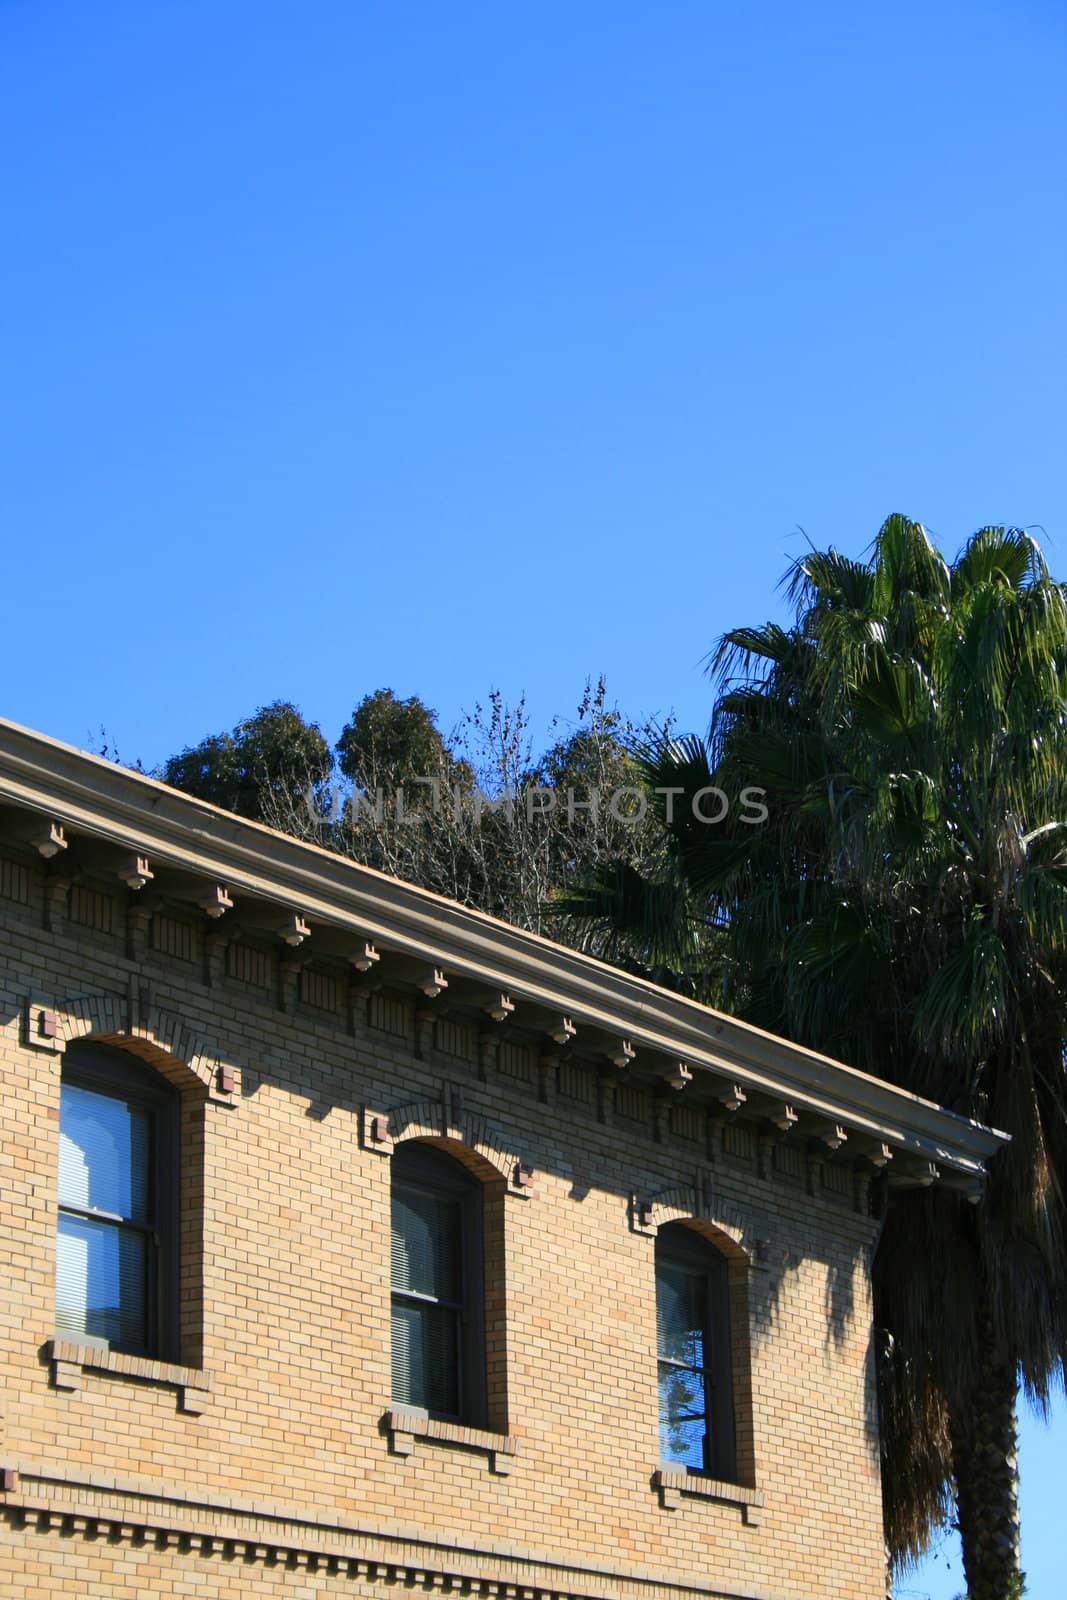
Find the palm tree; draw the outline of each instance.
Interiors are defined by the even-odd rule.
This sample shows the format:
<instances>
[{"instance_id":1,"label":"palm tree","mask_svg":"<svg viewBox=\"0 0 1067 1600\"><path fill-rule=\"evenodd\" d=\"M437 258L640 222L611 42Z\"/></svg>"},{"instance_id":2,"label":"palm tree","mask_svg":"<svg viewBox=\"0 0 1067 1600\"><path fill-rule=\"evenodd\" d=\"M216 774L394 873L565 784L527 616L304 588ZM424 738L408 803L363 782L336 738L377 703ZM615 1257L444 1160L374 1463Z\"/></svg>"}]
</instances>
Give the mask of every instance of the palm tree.
<instances>
[{"instance_id":1,"label":"palm tree","mask_svg":"<svg viewBox=\"0 0 1067 1600\"><path fill-rule=\"evenodd\" d=\"M879 1370L887 1536L898 1562L918 1554L955 1499L970 1600L1001 1600L1020 1589L1014 1410L1019 1384L1040 1403L1063 1374L1067 1340L1067 598L1032 539L1016 529L982 528L949 565L918 524L896 515L883 524L867 563L813 550L789 574L794 624L728 632L711 658L720 689L708 741L671 742L643 753L648 786L678 790L668 831L674 873L656 885L604 874L567 908L587 917L591 940L687 962L712 928L725 947L718 997L750 1019L1011 1133L978 1205L943 1189L894 1193L875 1261L875 1306L884 1344ZM735 796L744 785L766 788L769 824L746 826L735 806L718 829L700 824L687 801L710 783ZM669 906L682 904L687 915L669 927Z\"/></svg>"}]
</instances>

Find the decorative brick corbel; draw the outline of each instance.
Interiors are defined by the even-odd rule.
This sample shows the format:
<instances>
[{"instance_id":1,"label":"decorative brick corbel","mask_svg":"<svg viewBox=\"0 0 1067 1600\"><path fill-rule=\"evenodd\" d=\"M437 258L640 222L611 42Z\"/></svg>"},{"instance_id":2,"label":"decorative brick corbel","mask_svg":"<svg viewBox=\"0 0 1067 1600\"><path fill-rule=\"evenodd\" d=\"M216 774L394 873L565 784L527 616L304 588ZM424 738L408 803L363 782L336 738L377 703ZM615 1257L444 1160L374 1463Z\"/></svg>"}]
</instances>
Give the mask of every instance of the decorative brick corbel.
<instances>
[{"instance_id":1,"label":"decorative brick corbel","mask_svg":"<svg viewBox=\"0 0 1067 1600\"><path fill-rule=\"evenodd\" d=\"M449 1136L462 1141L464 1134L464 1106L463 1091L460 1085L446 1081L442 1086L442 1103L445 1109L446 1130Z\"/></svg>"},{"instance_id":2,"label":"decorative brick corbel","mask_svg":"<svg viewBox=\"0 0 1067 1600\"><path fill-rule=\"evenodd\" d=\"M734 1083L722 1083L718 1089L713 1092L714 1097L720 1104L725 1112L731 1116L735 1115L746 1102L748 1097L740 1084Z\"/></svg>"},{"instance_id":3,"label":"decorative brick corbel","mask_svg":"<svg viewBox=\"0 0 1067 1600\"><path fill-rule=\"evenodd\" d=\"M660 1078L673 1092L680 1093L691 1084L693 1076L692 1068L685 1060L675 1059L669 1066L664 1068L660 1074Z\"/></svg>"},{"instance_id":4,"label":"decorative brick corbel","mask_svg":"<svg viewBox=\"0 0 1067 1600\"><path fill-rule=\"evenodd\" d=\"M577 1030L573 1021L568 1015L560 1014L548 1027L546 1031L548 1038L561 1048L569 1045L574 1038Z\"/></svg>"},{"instance_id":5,"label":"decorative brick corbel","mask_svg":"<svg viewBox=\"0 0 1067 1600\"><path fill-rule=\"evenodd\" d=\"M287 1014L293 1014L297 1008L300 972L303 962L290 956L283 956L278 963L278 999L279 1009Z\"/></svg>"},{"instance_id":6,"label":"decorative brick corbel","mask_svg":"<svg viewBox=\"0 0 1067 1600\"><path fill-rule=\"evenodd\" d=\"M660 1504L663 1509L670 1510L675 1510L679 1508L681 1503L681 1497L678 1488L665 1481L663 1472L656 1472L654 1476L659 1495Z\"/></svg>"},{"instance_id":7,"label":"decorative brick corbel","mask_svg":"<svg viewBox=\"0 0 1067 1600\"><path fill-rule=\"evenodd\" d=\"M133 1035L147 1027L152 1006L152 988L151 983L137 975L131 974L127 986L127 1014L126 1031Z\"/></svg>"},{"instance_id":8,"label":"decorative brick corbel","mask_svg":"<svg viewBox=\"0 0 1067 1600\"><path fill-rule=\"evenodd\" d=\"M773 1153L777 1138L769 1129L765 1129L758 1135L757 1144L757 1161L758 1175L761 1180L768 1181L773 1177L774 1162Z\"/></svg>"},{"instance_id":9,"label":"decorative brick corbel","mask_svg":"<svg viewBox=\"0 0 1067 1600\"><path fill-rule=\"evenodd\" d=\"M206 917L213 921L219 920L229 911L233 909L234 902L225 885L214 884L204 894L200 896L197 903Z\"/></svg>"},{"instance_id":10,"label":"decorative brick corbel","mask_svg":"<svg viewBox=\"0 0 1067 1600\"><path fill-rule=\"evenodd\" d=\"M207 1409L211 1396L208 1390L190 1385L180 1385L178 1390L179 1398L179 1409L184 1413L195 1416L199 1416Z\"/></svg>"},{"instance_id":11,"label":"decorative brick corbel","mask_svg":"<svg viewBox=\"0 0 1067 1600\"><path fill-rule=\"evenodd\" d=\"M366 1148L383 1155L391 1155L394 1147L394 1142L390 1129L390 1118L388 1114L365 1108L363 1121L364 1143Z\"/></svg>"},{"instance_id":12,"label":"decorative brick corbel","mask_svg":"<svg viewBox=\"0 0 1067 1600\"><path fill-rule=\"evenodd\" d=\"M607 1058L618 1073L622 1074L628 1071L636 1056L636 1049L631 1040L624 1038L619 1038L613 1042L605 1053Z\"/></svg>"},{"instance_id":13,"label":"decorative brick corbel","mask_svg":"<svg viewBox=\"0 0 1067 1600\"><path fill-rule=\"evenodd\" d=\"M291 949L297 949L311 938L311 928L305 918L298 912L289 912L277 930L278 937Z\"/></svg>"},{"instance_id":14,"label":"decorative brick corbel","mask_svg":"<svg viewBox=\"0 0 1067 1600\"><path fill-rule=\"evenodd\" d=\"M484 998L482 1008L486 1014L495 1023L503 1023L511 1018L515 1010L515 1004L507 993L500 991L494 991Z\"/></svg>"},{"instance_id":15,"label":"decorative brick corbel","mask_svg":"<svg viewBox=\"0 0 1067 1600\"><path fill-rule=\"evenodd\" d=\"M807 1152L805 1164L806 1182L806 1193L813 1198L818 1194L821 1184L824 1161L824 1153L817 1145L812 1145Z\"/></svg>"},{"instance_id":16,"label":"decorative brick corbel","mask_svg":"<svg viewBox=\"0 0 1067 1600\"><path fill-rule=\"evenodd\" d=\"M557 1052L543 1052L538 1059L538 1097L542 1104L554 1104L557 1092L559 1057Z\"/></svg>"},{"instance_id":17,"label":"decorative brick corbel","mask_svg":"<svg viewBox=\"0 0 1067 1600\"><path fill-rule=\"evenodd\" d=\"M153 913L152 905L142 898L133 901L127 906L126 919L126 951L127 959L139 965L144 961L148 952L148 939Z\"/></svg>"},{"instance_id":18,"label":"decorative brick corbel","mask_svg":"<svg viewBox=\"0 0 1067 1600\"><path fill-rule=\"evenodd\" d=\"M147 856L135 853L121 860L116 875L132 893L140 893L154 878Z\"/></svg>"},{"instance_id":19,"label":"decorative brick corbel","mask_svg":"<svg viewBox=\"0 0 1067 1600\"><path fill-rule=\"evenodd\" d=\"M431 966L421 973L416 982L416 986L428 1001L435 1001L448 987L448 979L443 969L437 966Z\"/></svg>"},{"instance_id":20,"label":"decorative brick corbel","mask_svg":"<svg viewBox=\"0 0 1067 1600\"><path fill-rule=\"evenodd\" d=\"M63 1359L53 1359L51 1363L52 1382L56 1389L67 1392L74 1392L80 1389L82 1385L82 1368L79 1363Z\"/></svg>"},{"instance_id":21,"label":"decorative brick corbel","mask_svg":"<svg viewBox=\"0 0 1067 1600\"><path fill-rule=\"evenodd\" d=\"M786 1136L796 1125L799 1119L798 1114L791 1104L784 1102L779 1102L769 1108L767 1114L767 1122L777 1133L781 1137Z\"/></svg>"},{"instance_id":22,"label":"decorative brick corbel","mask_svg":"<svg viewBox=\"0 0 1067 1600\"><path fill-rule=\"evenodd\" d=\"M424 1061L431 1059L433 1054L436 1017L441 1014L440 1009L427 1004L418 1004L415 1011L415 1055L417 1059Z\"/></svg>"},{"instance_id":23,"label":"decorative brick corbel","mask_svg":"<svg viewBox=\"0 0 1067 1600\"><path fill-rule=\"evenodd\" d=\"M364 1029L370 1026L370 1009L372 997L383 988L383 980L372 965L366 972L354 973L349 982L347 995L350 1031L355 1034L357 1020Z\"/></svg>"},{"instance_id":24,"label":"decorative brick corbel","mask_svg":"<svg viewBox=\"0 0 1067 1600\"><path fill-rule=\"evenodd\" d=\"M487 1081L495 1069L501 1040L499 1032L483 1027L478 1033L478 1074L481 1081Z\"/></svg>"},{"instance_id":25,"label":"decorative brick corbel","mask_svg":"<svg viewBox=\"0 0 1067 1600\"><path fill-rule=\"evenodd\" d=\"M63 1047L59 1036L59 1024L56 1010L47 1004L42 1004L31 997L25 1001L23 1009L23 1042L25 1046L54 1054L59 1053Z\"/></svg>"},{"instance_id":26,"label":"decorative brick corbel","mask_svg":"<svg viewBox=\"0 0 1067 1600\"><path fill-rule=\"evenodd\" d=\"M62 930L68 911L68 897L74 879L70 871L49 871L46 867L43 904L43 923L45 931L58 932Z\"/></svg>"},{"instance_id":27,"label":"decorative brick corbel","mask_svg":"<svg viewBox=\"0 0 1067 1600\"><path fill-rule=\"evenodd\" d=\"M380 962L380 954L375 945L368 940L362 940L354 948L348 958L351 965L356 972L364 974L372 970Z\"/></svg>"},{"instance_id":28,"label":"decorative brick corbel","mask_svg":"<svg viewBox=\"0 0 1067 1600\"><path fill-rule=\"evenodd\" d=\"M213 927L204 935L203 946L204 980L208 988L217 989L223 984L225 973L226 954L228 942L228 935Z\"/></svg>"},{"instance_id":29,"label":"decorative brick corbel","mask_svg":"<svg viewBox=\"0 0 1067 1600\"><path fill-rule=\"evenodd\" d=\"M68 848L64 827L56 822L47 822L29 840L43 860L47 861Z\"/></svg>"}]
</instances>

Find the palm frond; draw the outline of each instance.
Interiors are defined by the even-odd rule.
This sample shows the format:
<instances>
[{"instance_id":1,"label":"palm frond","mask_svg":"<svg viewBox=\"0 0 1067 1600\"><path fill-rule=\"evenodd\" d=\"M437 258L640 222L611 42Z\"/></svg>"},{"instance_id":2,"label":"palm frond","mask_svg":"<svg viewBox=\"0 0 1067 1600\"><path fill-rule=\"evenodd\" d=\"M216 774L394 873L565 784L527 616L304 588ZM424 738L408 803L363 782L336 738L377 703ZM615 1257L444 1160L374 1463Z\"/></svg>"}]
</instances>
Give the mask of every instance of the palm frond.
<instances>
[{"instance_id":1,"label":"palm frond","mask_svg":"<svg viewBox=\"0 0 1067 1600\"><path fill-rule=\"evenodd\" d=\"M649 966L661 965L676 971L684 970L700 951L699 933L690 910L686 889L680 879L651 879L642 875L631 863L621 860L602 866L584 880L554 897L547 908L553 917L572 919L579 947L601 955L602 959L617 960L621 955Z\"/></svg>"},{"instance_id":2,"label":"palm frond","mask_svg":"<svg viewBox=\"0 0 1067 1600\"><path fill-rule=\"evenodd\" d=\"M969 591L983 584L1003 584L1016 593L1027 585L1047 580L1048 573L1043 554L1036 540L1023 530L1014 527L986 526L973 535L953 565L951 583L953 600L957 601Z\"/></svg>"},{"instance_id":3,"label":"palm frond","mask_svg":"<svg viewBox=\"0 0 1067 1600\"><path fill-rule=\"evenodd\" d=\"M951 591L951 577L947 562L930 539L923 525L898 514L892 514L883 524L874 541L873 554L875 608L881 614L888 614L901 594L910 592L931 600L947 601Z\"/></svg>"}]
</instances>

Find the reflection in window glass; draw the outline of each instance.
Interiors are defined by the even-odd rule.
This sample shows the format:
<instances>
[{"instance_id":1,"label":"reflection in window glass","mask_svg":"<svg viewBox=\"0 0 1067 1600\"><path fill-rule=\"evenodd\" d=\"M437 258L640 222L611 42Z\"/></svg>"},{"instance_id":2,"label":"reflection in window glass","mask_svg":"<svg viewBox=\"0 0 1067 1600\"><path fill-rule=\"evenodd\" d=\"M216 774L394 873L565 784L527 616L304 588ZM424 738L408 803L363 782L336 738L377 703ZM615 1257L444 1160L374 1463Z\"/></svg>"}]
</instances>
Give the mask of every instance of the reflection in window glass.
<instances>
[{"instance_id":1,"label":"reflection in window glass","mask_svg":"<svg viewBox=\"0 0 1067 1600\"><path fill-rule=\"evenodd\" d=\"M152 1112L141 1104L73 1082L64 1082L61 1089L58 1229L56 1275L56 1330L103 1339L119 1348L146 1352L152 1337L149 1319L153 1242L149 1176Z\"/></svg>"},{"instance_id":2,"label":"reflection in window glass","mask_svg":"<svg viewBox=\"0 0 1067 1600\"><path fill-rule=\"evenodd\" d=\"M115 1215L123 1219L146 1221L149 1117L145 1110L121 1099L66 1082L61 1090L61 1119L59 1185L59 1204Z\"/></svg>"},{"instance_id":3,"label":"reflection in window glass","mask_svg":"<svg viewBox=\"0 0 1067 1600\"><path fill-rule=\"evenodd\" d=\"M57 1329L101 1338L118 1346L144 1348L148 1343L146 1278L147 1250L145 1234L118 1228L108 1223L60 1212L58 1234L56 1317Z\"/></svg>"},{"instance_id":4,"label":"reflection in window glass","mask_svg":"<svg viewBox=\"0 0 1067 1600\"><path fill-rule=\"evenodd\" d=\"M656 1270L660 1450L662 1459L703 1470L707 1463L706 1436L708 1432L706 1358L708 1284L706 1273L668 1260L658 1260Z\"/></svg>"}]
</instances>

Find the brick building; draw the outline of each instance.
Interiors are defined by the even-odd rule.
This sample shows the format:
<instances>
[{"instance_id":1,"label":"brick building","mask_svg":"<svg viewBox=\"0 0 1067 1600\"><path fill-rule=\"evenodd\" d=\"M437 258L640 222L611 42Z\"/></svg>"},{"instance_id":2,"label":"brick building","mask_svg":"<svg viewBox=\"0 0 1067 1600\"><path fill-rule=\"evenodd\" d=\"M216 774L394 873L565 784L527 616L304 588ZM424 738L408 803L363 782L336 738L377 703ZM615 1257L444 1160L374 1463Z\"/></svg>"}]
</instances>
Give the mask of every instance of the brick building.
<instances>
[{"instance_id":1,"label":"brick building","mask_svg":"<svg viewBox=\"0 0 1067 1600\"><path fill-rule=\"evenodd\" d=\"M0 724L0 1052L4 1085L0 1180L0 1592L7 1596L381 1597L397 1590L574 1600L875 1600L886 1593L871 1365L870 1261L883 1185L939 1182L974 1192L998 1137L886 1085L553 944L200 803L136 774L5 723Z\"/></svg>"}]
</instances>

